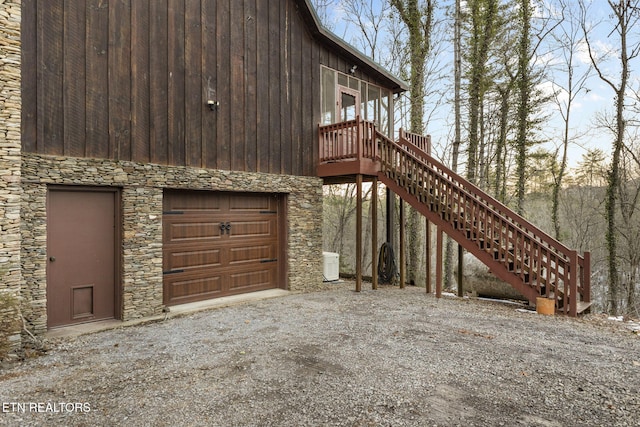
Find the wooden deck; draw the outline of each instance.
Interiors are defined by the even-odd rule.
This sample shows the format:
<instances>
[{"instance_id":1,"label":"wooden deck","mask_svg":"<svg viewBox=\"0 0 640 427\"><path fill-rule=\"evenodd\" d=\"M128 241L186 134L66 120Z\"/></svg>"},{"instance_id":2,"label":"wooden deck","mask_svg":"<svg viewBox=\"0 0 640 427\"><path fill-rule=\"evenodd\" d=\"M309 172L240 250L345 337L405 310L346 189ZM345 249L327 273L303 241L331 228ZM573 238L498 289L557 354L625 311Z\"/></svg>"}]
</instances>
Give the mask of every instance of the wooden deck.
<instances>
[{"instance_id":1,"label":"wooden deck","mask_svg":"<svg viewBox=\"0 0 640 427\"><path fill-rule=\"evenodd\" d=\"M317 175L325 180L325 184L354 183L357 175L362 175L364 181L370 181L380 173L380 147L376 135L377 131L374 123L362 120L358 116L355 120L323 126L319 126L319 163L317 169ZM400 129L400 137L411 142L412 146L422 151L430 153L430 137L412 134Z\"/></svg>"}]
</instances>

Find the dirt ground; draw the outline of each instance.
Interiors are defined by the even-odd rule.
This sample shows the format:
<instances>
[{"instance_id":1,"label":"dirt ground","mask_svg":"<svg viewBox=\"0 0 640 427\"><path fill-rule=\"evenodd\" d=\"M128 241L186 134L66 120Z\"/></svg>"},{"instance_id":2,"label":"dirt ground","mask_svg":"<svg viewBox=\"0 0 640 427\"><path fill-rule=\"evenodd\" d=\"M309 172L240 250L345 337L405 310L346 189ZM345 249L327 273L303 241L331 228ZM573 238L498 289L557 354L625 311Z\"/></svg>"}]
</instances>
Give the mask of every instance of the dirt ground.
<instances>
[{"instance_id":1,"label":"dirt ground","mask_svg":"<svg viewBox=\"0 0 640 427\"><path fill-rule=\"evenodd\" d=\"M577 319L518 311L515 306L470 299L437 298L418 288L399 289L391 287L356 294L349 285L332 285L328 290L242 304L134 327L120 328L50 343L47 354L0 370L0 425L137 426L283 426L319 425L360 426L640 426L640 337L623 322L612 322L596 314Z\"/></svg>"}]
</instances>

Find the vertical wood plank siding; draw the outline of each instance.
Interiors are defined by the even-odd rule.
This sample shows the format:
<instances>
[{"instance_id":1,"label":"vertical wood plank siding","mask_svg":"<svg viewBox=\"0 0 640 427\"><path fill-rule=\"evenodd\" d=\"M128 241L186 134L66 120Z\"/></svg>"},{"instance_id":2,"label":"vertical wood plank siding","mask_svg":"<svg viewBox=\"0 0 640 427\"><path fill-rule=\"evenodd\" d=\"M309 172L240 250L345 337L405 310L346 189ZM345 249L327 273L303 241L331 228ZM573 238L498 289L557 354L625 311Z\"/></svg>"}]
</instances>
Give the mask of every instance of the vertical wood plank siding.
<instances>
[{"instance_id":1,"label":"vertical wood plank siding","mask_svg":"<svg viewBox=\"0 0 640 427\"><path fill-rule=\"evenodd\" d=\"M325 47L312 33L298 10L300 3L294 0L69 0L44 1L25 0L23 15L23 57L23 150L31 153L98 158L242 171L314 176L318 155L316 132L320 116L320 64L345 72L352 65ZM210 100L220 104L213 112L206 103Z\"/></svg>"},{"instance_id":2,"label":"vertical wood plank siding","mask_svg":"<svg viewBox=\"0 0 640 427\"><path fill-rule=\"evenodd\" d=\"M23 40L21 56L21 93L22 97L21 126L22 150L30 152L37 152L37 132L38 96L36 83L38 78L37 67L38 60L36 48L37 18L36 0L22 0L21 21L21 36Z\"/></svg>"}]
</instances>

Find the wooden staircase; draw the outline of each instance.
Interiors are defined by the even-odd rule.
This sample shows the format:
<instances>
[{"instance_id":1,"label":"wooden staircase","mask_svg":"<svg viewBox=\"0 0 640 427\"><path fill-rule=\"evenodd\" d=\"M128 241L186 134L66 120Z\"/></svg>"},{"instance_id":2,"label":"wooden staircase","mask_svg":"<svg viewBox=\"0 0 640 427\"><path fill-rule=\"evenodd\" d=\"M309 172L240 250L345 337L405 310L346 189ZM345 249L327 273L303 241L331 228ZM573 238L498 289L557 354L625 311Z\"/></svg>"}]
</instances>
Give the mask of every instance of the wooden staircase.
<instances>
[{"instance_id":1,"label":"wooden staircase","mask_svg":"<svg viewBox=\"0 0 640 427\"><path fill-rule=\"evenodd\" d=\"M376 130L372 125L358 119L342 125L341 130L320 127L321 159L323 144L331 143L333 152L340 152L339 139L348 134L361 141L362 149L350 144L351 157L347 155L341 162L364 157L368 165L372 160L377 166L377 178L434 224L487 266L494 275L508 283L534 304L539 296L555 300L556 312L575 316L590 307L590 258L588 252L581 256L530 223L522 217L430 156L427 138L401 131L399 141L393 141ZM344 130L350 125L355 129L350 133ZM324 162L325 167L330 167L332 162Z\"/></svg>"}]
</instances>

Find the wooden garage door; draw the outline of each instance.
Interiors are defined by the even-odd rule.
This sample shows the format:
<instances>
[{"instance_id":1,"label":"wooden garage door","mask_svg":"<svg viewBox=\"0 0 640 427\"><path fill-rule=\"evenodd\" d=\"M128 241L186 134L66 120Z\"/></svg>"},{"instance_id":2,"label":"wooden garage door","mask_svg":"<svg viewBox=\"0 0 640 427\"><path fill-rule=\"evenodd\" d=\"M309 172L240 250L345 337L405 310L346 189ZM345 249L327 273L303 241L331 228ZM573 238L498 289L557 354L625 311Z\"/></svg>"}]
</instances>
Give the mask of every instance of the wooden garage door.
<instances>
[{"instance_id":1,"label":"wooden garage door","mask_svg":"<svg viewBox=\"0 0 640 427\"><path fill-rule=\"evenodd\" d=\"M279 197L275 195L192 191L168 191L164 193L163 224L163 250L164 304L171 305L260 290L279 287L280 248L279 235Z\"/></svg>"}]
</instances>

